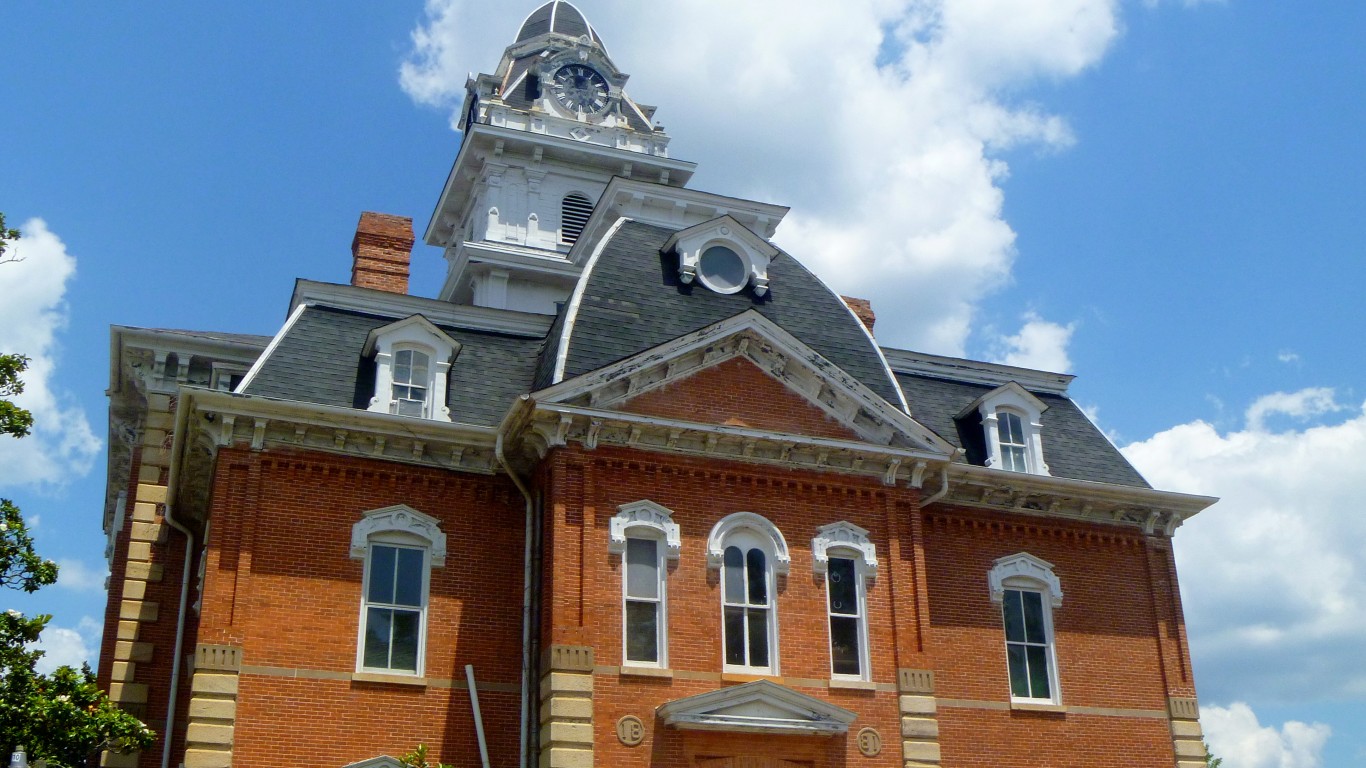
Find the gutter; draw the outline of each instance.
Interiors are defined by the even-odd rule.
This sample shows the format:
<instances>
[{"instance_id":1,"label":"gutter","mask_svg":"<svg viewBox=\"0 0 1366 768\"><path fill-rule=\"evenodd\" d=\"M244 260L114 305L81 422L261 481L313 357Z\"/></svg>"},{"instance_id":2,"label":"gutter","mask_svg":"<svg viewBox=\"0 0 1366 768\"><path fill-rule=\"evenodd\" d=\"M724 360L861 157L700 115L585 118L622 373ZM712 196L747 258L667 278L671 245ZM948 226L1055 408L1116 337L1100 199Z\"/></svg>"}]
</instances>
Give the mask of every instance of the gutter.
<instances>
[{"instance_id":1,"label":"gutter","mask_svg":"<svg viewBox=\"0 0 1366 768\"><path fill-rule=\"evenodd\" d=\"M168 476L166 502L164 508L164 521L185 536L186 542L183 560L183 570L171 674L169 688L161 768L170 768L177 696L183 655L184 639L193 550L195 539L193 533L173 516L175 493L181 460L186 440L185 433L191 408L189 402L191 394L182 386L179 392Z\"/></svg>"},{"instance_id":2,"label":"gutter","mask_svg":"<svg viewBox=\"0 0 1366 768\"><path fill-rule=\"evenodd\" d=\"M519 738L519 761L522 768L530 768L530 733L532 656L531 651L531 618L533 599L532 573L534 556L533 535L535 524L535 504L534 497L521 477L514 471L506 457L504 449L506 438L516 423L519 426L525 415L536 405L529 395L523 394L514 403L498 427L494 450L496 459L525 499L522 622L522 645Z\"/></svg>"}]
</instances>

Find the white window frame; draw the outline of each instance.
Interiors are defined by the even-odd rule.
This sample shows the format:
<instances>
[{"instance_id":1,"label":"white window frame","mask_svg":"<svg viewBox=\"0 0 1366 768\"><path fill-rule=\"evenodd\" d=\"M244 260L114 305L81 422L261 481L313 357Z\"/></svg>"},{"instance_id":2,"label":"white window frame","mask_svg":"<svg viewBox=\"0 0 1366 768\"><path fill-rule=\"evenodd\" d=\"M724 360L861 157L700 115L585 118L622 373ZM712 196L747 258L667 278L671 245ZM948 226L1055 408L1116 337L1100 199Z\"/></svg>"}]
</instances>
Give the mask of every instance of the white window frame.
<instances>
[{"instance_id":1,"label":"white window frame","mask_svg":"<svg viewBox=\"0 0 1366 768\"><path fill-rule=\"evenodd\" d=\"M444 567L446 554L446 535L440 531L438 520L404 504L368 511L353 525L350 552L350 558L363 560L364 565L361 584L355 667L357 673L422 678L425 674L426 637L430 600L430 572L433 567ZM417 656L414 670L397 670L387 667L366 667L364 656L368 614L370 606L369 591L374 545L420 550L422 554Z\"/></svg>"},{"instance_id":2,"label":"white window frame","mask_svg":"<svg viewBox=\"0 0 1366 768\"><path fill-rule=\"evenodd\" d=\"M1012 703L1056 705L1061 703L1062 697L1057 658L1056 636L1053 621L1053 612L1062 606L1063 594L1060 581L1054 573L1052 564L1025 552L997 559L987 577L992 602L1000 606L1001 611L1003 647L1006 651L1005 660L1006 683ZM1012 643L1006 635L1004 603L1011 591L1040 594L1045 643L1022 643L1028 645L1043 645L1045 649L1048 681L1050 695L1046 697L1018 697L1010 687L1009 647Z\"/></svg>"},{"instance_id":3,"label":"white window frame","mask_svg":"<svg viewBox=\"0 0 1366 768\"><path fill-rule=\"evenodd\" d=\"M981 417L987 453L986 466L1008 471L1005 467L999 432L999 413L1011 413L1020 417L1024 441L1026 470L1027 474L1050 475L1049 468L1044 460L1042 414L1049 406L1015 382L1010 382L982 396L961 413L960 417L974 410L978 411Z\"/></svg>"},{"instance_id":4,"label":"white window frame","mask_svg":"<svg viewBox=\"0 0 1366 768\"><path fill-rule=\"evenodd\" d=\"M427 401L422 418L451 422L451 413L447 404L447 387L450 367L462 345L421 315L413 315L405 319L373 330L368 336L363 352L366 356L374 355L376 368L375 393L366 410L372 412L391 414L397 413L397 405L393 395L393 379L395 356L398 351L409 350L426 354L429 361L427 377Z\"/></svg>"},{"instance_id":5,"label":"white window frame","mask_svg":"<svg viewBox=\"0 0 1366 768\"><path fill-rule=\"evenodd\" d=\"M868 629L867 590L870 583L875 579L878 567L875 546L868 537L868 531L846 520L820 527L812 541L813 571L824 578L826 591L827 636L832 680L865 681L871 680L871 661ZM859 645L859 674L835 673L834 668L834 638L832 617L837 616L849 618L850 614L833 614L830 602L829 562L832 557L853 561L855 574L857 637Z\"/></svg>"},{"instance_id":6,"label":"white window frame","mask_svg":"<svg viewBox=\"0 0 1366 768\"><path fill-rule=\"evenodd\" d=\"M709 568L720 571L718 595L720 604L720 655L723 672L775 676L780 674L779 634L777 602L778 576L787 574L790 568L790 552L781 531L764 517L750 512L737 512L725 517L714 526L708 537L707 556ZM728 605L725 588L726 576L724 561L725 550L734 545L744 553L753 548L759 548L765 555L765 568L768 665L728 664L726 656L725 612Z\"/></svg>"},{"instance_id":7,"label":"white window frame","mask_svg":"<svg viewBox=\"0 0 1366 768\"><path fill-rule=\"evenodd\" d=\"M620 557L621 573L621 662L624 667L668 668L668 604L667 581L668 563L678 561L681 550L681 535L679 526L673 522L672 511L649 500L641 500L619 506L609 525L609 552ZM658 581L657 662L633 660L628 659L628 621L627 602L635 598L628 597L627 549L629 540L633 538L655 540Z\"/></svg>"}]
</instances>

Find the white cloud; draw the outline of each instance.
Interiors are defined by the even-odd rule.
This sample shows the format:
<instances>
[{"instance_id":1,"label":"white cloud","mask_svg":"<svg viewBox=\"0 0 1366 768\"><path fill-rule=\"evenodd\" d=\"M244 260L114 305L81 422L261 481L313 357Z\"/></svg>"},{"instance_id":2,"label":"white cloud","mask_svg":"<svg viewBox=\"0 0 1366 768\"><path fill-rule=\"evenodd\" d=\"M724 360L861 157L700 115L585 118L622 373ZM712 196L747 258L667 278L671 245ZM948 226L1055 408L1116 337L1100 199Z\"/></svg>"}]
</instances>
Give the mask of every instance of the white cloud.
<instances>
[{"instance_id":1,"label":"white cloud","mask_svg":"<svg viewBox=\"0 0 1366 768\"><path fill-rule=\"evenodd\" d=\"M1265 430L1265 421L1268 416L1277 415L1286 416L1300 422L1343 409L1335 401L1335 392L1328 388L1309 388L1291 393L1279 392L1259 397L1247 410L1246 417L1249 428L1255 431Z\"/></svg>"},{"instance_id":2,"label":"white cloud","mask_svg":"<svg viewBox=\"0 0 1366 768\"><path fill-rule=\"evenodd\" d=\"M102 624L86 615L78 623L75 629L50 624L44 629L36 646L46 654L35 664L38 671L47 675L60 666L70 666L78 668L84 663L93 663L95 654L98 649L102 631Z\"/></svg>"},{"instance_id":3,"label":"white cloud","mask_svg":"<svg viewBox=\"0 0 1366 768\"><path fill-rule=\"evenodd\" d=\"M64 299L67 283L75 274L76 260L42 219L32 218L20 226L24 237L10 246L6 255L20 259L0 266L0 353L21 353L32 359L24 378L25 390L14 402L34 413L35 425L31 435L21 440L0 435L0 466L7 468L0 476L0 487L33 484L58 484L70 474L86 474L101 446L81 408L69 396L52 388L59 350L57 336L67 325L67 309Z\"/></svg>"},{"instance_id":4,"label":"white cloud","mask_svg":"<svg viewBox=\"0 0 1366 768\"><path fill-rule=\"evenodd\" d=\"M1283 350L1278 353L1277 358L1279 362L1287 364L1298 364L1301 360L1298 354L1291 350Z\"/></svg>"},{"instance_id":5,"label":"white cloud","mask_svg":"<svg viewBox=\"0 0 1366 768\"><path fill-rule=\"evenodd\" d=\"M1253 710L1244 702L1235 702L1228 707L1201 706L1201 723L1212 753L1232 768L1318 768L1322 766L1322 750L1332 731L1328 725L1320 723L1308 724L1297 721L1288 721L1278 730L1273 726L1262 726Z\"/></svg>"},{"instance_id":6,"label":"white cloud","mask_svg":"<svg viewBox=\"0 0 1366 768\"><path fill-rule=\"evenodd\" d=\"M633 75L629 91L644 102L662 105L659 114L673 138L673 156L700 161L695 188L786 203L793 207L776 240L844 293L872 299L883 341L946 354L963 354L977 303L1010 279L1016 235L1003 217L1001 181L1009 174L1001 151L1023 146L1055 151L1074 140L1064 120L1019 96L1035 83L1074 77L1098 63L1119 31L1118 0L853 0L836 4L823 0L695 0L671 3L584 0L578 3L605 39L615 61ZM414 51L399 73L402 86L418 103L458 108L468 70L491 71L530 5L469 3L462 0L427 0L427 22L413 33Z\"/></svg>"},{"instance_id":7,"label":"white cloud","mask_svg":"<svg viewBox=\"0 0 1366 768\"><path fill-rule=\"evenodd\" d=\"M1202 695L1215 701L1275 699L1289 701L1329 696L1366 697L1366 669L1360 662L1360 643L1366 632L1366 520L1360 512L1360 488L1366 484L1366 406L1335 424L1320 423L1282 432L1267 431L1263 419L1273 413L1309 418L1337 410L1330 390L1312 389L1263 397L1248 411L1244 430L1222 433L1203 420L1179 425L1123 448L1123 452L1156 487L1223 498L1182 527L1176 537L1185 608Z\"/></svg>"},{"instance_id":8,"label":"white cloud","mask_svg":"<svg viewBox=\"0 0 1366 768\"><path fill-rule=\"evenodd\" d=\"M59 571L57 587L80 592L93 591L103 591L108 573L107 567L102 564L97 567L90 567L82 561L64 558L58 560Z\"/></svg>"},{"instance_id":9,"label":"white cloud","mask_svg":"<svg viewBox=\"0 0 1366 768\"><path fill-rule=\"evenodd\" d=\"M1075 328L1075 324L1062 325L1048 321L1031 312L1025 315L1025 322L1018 334L998 339L995 361L1009 365L1058 372L1067 372L1072 368L1067 349Z\"/></svg>"}]
</instances>

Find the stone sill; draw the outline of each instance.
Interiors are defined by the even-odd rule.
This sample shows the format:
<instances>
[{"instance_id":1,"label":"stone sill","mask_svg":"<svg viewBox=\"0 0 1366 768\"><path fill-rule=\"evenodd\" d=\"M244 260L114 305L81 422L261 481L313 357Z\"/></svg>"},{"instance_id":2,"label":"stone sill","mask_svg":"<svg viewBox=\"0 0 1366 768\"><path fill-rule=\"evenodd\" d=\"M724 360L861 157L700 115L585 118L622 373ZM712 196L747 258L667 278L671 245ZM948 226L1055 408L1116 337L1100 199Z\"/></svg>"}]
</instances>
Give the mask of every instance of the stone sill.
<instances>
[{"instance_id":1,"label":"stone sill","mask_svg":"<svg viewBox=\"0 0 1366 768\"><path fill-rule=\"evenodd\" d=\"M761 680L767 680L782 685L786 685L784 678L778 676L758 674L753 674L733 672L722 672L721 677L722 682L733 682L746 683Z\"/></svg>"},{"instance_id":2,"label":"stone sill","mask_svg":"<svg viewBox=\"0 0 1366 768\"><path fill-rule=\"evenodd\" d=\"M634 676L658 678L672 678L674 675L672 670L667 668L632 666L624 665L619 668L619 674L622 676Z\"/></svg>"},{"instance_id":3,"label":"stone sill","mask_svg":"<svg viewBox=\"0 0 1366 768\"><path fill-rule=\"evenodd\" d=\"M1010 705L1011 710L1016 711L1031 712L1064 713L1068 711L1065 705L1052 703L1012 701Z\"/></svg>"},{"instance_id":4,"label":"stone sill","mask_svg":"<svg viewBox=\"0 0 1366 768\"><path fill-rule=\"evenodd\" d=\"M829 680L829 688L834 689L863 690L873 691L877 689L877 683L871 681L836 679Z\"/></svg>"},{"instance_id":5,"label":"stone sill","mask_svg":"<svg viewBox=\"0 0 1366 768\"><path fill-rule=\"evenodd\" d=\"M396 675L390 674L363 672L356 672L351 675L350 679L355 682L390 684L424 687L428 686L428 680L424 677Z\"/></svg>"}]
</instances>

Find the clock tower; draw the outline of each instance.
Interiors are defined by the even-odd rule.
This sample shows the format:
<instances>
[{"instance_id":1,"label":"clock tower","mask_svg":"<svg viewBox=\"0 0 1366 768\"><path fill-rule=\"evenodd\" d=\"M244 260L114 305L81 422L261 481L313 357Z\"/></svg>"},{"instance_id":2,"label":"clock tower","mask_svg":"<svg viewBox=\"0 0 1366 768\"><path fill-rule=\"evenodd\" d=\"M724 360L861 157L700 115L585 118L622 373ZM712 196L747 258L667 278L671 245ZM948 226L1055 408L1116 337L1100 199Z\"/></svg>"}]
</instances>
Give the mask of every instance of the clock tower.
<instances>
[{"instance_id":1,"label":"clock tower","mask_svg":"<svg viewBox=\"0 0 1366 768\"><path fill-rule=\"evenodd\" d=\"M427 244L444 248L449 270L439 298L456 303L552 315L567 297L583 267L573 248L607 184L614 176L681 188L690 179L696 164L669 158L667 134L654 120L655 107L638 103L624 91L628 76L615 65L598 33L577 8L565 0L552 0L532 12L523 22L513 43L505 51L494 73L470 77L458 127L464 133L460 149L424 237Z\"/></svg>"}]
</instances>

